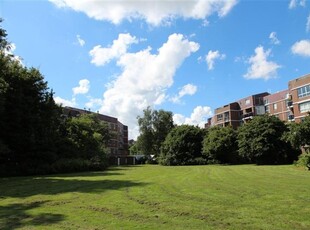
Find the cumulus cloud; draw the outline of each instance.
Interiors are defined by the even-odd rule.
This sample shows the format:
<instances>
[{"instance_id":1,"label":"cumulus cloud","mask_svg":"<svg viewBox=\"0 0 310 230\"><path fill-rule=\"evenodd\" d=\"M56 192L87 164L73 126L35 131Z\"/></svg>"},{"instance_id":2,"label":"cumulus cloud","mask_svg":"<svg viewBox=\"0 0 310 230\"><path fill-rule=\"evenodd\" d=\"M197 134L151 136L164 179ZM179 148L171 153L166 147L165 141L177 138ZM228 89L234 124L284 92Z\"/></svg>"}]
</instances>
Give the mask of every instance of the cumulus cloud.
<instances>
[{"instance_id":1,"label":"cumulus cloud","mask_svg":"<svg viewBox=\"0 0 310 230\"><path fill-rule=\"evenodd\" d=\"M85 94L88 93L90 87L89 80L85 79L83 79L79 81L79 86L75 87L72 89L73 93L73 95L81 94Z\"/></svg>"},{"instance_id":2,"label":"cumulus cloud","mask_svg":"<svg viewBox=\"0 0 310 230\"><path fill-rule=\"evenodd\" d=\"M77 105L75 99L75 98L70 99L72 100L67 100L62 98L58 96L54 98L55 103L56 103L63 106L75 107Z\"/></svg>"},{"instance_id":3,"label":"cumulus cloud","mask_svg":"<svg viewBox=\"0 0 310 230\"><path fill-rule=\"evenodd\" d=\"M296 6L300 6L305 7L306 5L306 0L298 0L300 1L296 0L291 0L289 3L289 9L292 9L298 7Z\"/></svg>"},{"instance_id":4,"label":"cumulus cloud","mask_svg":"<svg viewBox=\"0 0 310 230\"><path fill-rule=\"evenodd\" d=\"M226 16L233 8L237 4L238 0L188 0L166 1L144 1L134 0L130 1L126 0L110 1L97 1L81 0L77 1L69 0L48 0L60 8L70 8L78 12L83 12L89 17L98 20L103 20L108 21L114 24L118 24L125 20L131 21L134 19L144 19L149 25L158 26L164 23L168 24L176 18L206 20L211 14L216 14L220 17Z\"/></svg>"},{"instance_id":5,"label":"cumulus cloud","mask_svg":"<svg viewBox=\"0 0 310 230\"><path fill-rule=\"evenodd\" d=\"M271 43L276 45L280 44L280 41L277 37L277 36L276 32L271 32L269 36Z\"/></svg>"},{"instance_id":6,"label":"cumulus cloud","mask_svg":"<svg viewBox=\"0 0 310 230\"><path fill-rule=\"evenodd\" d=\"M174 114L173 119L175 124L180 125L184 124L193 125L197 125L202 128L203 128L205 123L207 123L207 119L213 115L211 108L207 106L197 106L193 111L190 116L191 117L185 117L184 115L180 114Z\"/></svg>"},{"instance_id":7,"label":"cumulus cloud","mask_svg":"<svg viewBox=\"0 0 310 230\"><path fill-rule=\"evenodd\" d=\"M99 112L113 116L118 117L120 121L129 126L129 135L132 137L136 137L138 133L135 133L137 123L136 118L148 106L158 105L164 102L165 98L165 92L173 83L176 70L191 53L196 52L199 48L199 44L188 40L181 34L171 34L166 42L161 46L156 54L152 54L150 47L135 53L126 53L121 56L116 64L122 68L122 72L115 80L105 92L103 96L103 104Z\"/></svg>"},{"instance_id":8,"label":"cumulus cloud","mask_svg":"<svg viewBox=\"0 0 310 230\"><path fill-rule=\"evenodd\" d=\"M76 36L78 44L82 47L85 45L85 41L79 36L81 35L78 35Z\"/></svg>"},{"instance_id":9,"label":"cumulus cloud","mask_svg":"<svg viewBox=\"0 0 310 230\"><path fill-rule=\"evenodd\" d=\"M175 103L180 103L180 99L186 95L193 95L195 94L197 90L197 86L196 86L192 84L186 84L188 85L184 85L179 92L178 95L175 96L171 98L171 101Z\"/></svg>"},{"instance_id":10,"label":"cumulus cloud","mask_svg":"<svg viewBox=\"0 0 310 230\"><path fill-rule=\"evenodd\" d=\"M221 53L217 50L218 51L214 51L210 50L206 56L205 60L206 60L208 67L209 71L210 70L214 69L214 65L216 59L221 60L225 59L226 55L224 54L219 54Z\"/></svg>"},{"instance_id":11,"label":"cumulus cloud","mask_svg":"<svg viewBox=\"0 0 310 230\"><path fill-rule=\"evenodd\" d=\"M102 99L98 98L90 98L89 100L85 105L86 108L92 108L97 107L102 105L103 101Z\"/></svg>"},{"instance_id":12,"label":"cumulus cloud","mask_svg":"<svg viewBox=\"0 0 310 230\"><path fill-rule=\"evenodd\" d=\"M271 50L269 49L265 51L263 47L262 46L258 46L255 50L255 55L250 57L248 61L251 66L248 68L248 72L243 76L247 79L262 79L267 80L271 78L276 77L277 73L277 71L281 66L274 62L266 60L270 56Z\"/></svg>"},{"instance_id":13,"label":"cumulus cloud","mask_svg":"<svg viewBox=\"0 0 310 230\"><path fill-rule=\"evenodd\" d=\"M308 57L310 57L310 40L302 40L297 42L291 47L292 54L293 53L297 55Z\"/></svg>"},{"instance_id":14,"label":"cumulus cloud","mask_svg":"<svg viewBox=\"0 0 310 230\"><path fill-rule=\"evenodd\" d=\"M132 44L134 43L138 43L138 40L133 36L127 33L128 34L119 34L118 39L113 41L113 43L110 47L104 48L103 48L99 45L95 46L89 53L92 58L91 63L92 63L98 66L102 66L109 62L113 59L116 59L120 57L127 52L128 47Z\"/></svg>"}]
</instances>

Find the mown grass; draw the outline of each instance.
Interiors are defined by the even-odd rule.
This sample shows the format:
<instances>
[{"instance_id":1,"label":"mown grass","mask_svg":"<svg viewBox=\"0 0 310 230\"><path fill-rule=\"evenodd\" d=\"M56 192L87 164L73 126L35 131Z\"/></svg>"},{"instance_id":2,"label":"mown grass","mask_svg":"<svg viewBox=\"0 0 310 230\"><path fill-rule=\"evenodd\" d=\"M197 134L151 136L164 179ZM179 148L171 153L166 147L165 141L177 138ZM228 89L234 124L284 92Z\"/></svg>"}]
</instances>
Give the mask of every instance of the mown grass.
<instances>
[{"instance_id":1,"label":"mown grass","mask_svg":"<svg viewBox=\"0 0 310 230\"><path fill-rule=\"evenodd\" d=\"M233 166L199 166L167 167L151 165L126 167L114 167L104 172L96 172L35 177L5 178L0 178L0 229L310 229L310 172L304 171L292 166L255 166L251 165Z\"/></svg>"}]
</instances>

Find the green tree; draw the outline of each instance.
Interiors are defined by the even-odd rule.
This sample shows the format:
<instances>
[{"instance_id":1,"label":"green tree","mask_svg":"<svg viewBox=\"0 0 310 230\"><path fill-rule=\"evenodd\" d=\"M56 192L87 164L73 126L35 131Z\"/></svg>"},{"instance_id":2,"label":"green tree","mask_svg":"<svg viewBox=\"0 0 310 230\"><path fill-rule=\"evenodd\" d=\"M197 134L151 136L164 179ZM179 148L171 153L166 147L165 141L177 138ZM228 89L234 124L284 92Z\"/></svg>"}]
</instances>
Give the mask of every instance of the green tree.
<instances>
[{"instance_id":1,"label":"green tree","mask_svg":"<svg viewBox=\"0 0 310 230\"><path fill-rule=\"evenodd\" d=\"M204 131L198 127L187 125L182 125L174 128L170 131L162 145L159 163L163 165L184 165L195 164L197 159L202 157L201 150L202 152L202 144L204 133Z\"/></svg>"},{"instance_id":2,"label":"green tree","mask_svg":"<svg viewBox=\"0 0 310 230\"><path fill-rule=\"evenodd\" d=\"M203 143L203 153L207 159L208 163L228 163L233 164L239 162L238 158L237 147L237 140L236 131L232 127L228 126L229 127L213 127L209 129L207 134L204 138Z\"/></svg>"},{"instance_id":3,"label":"green tree","mask_svg":"<svg viewBox=\"0 0 310 230\"><path fill-rule=\"evenodd\" d=\"M8 51L10 48L10 44L7 40L6 38L7 36L6 30L3 29L1 25L3 21L2 17L1 19L0 17L0 52Z\"/></svg>"},{"instance_id":4,"label":"green tree","mask_svg":"<svg viewBox=\"0 0 310 230\"><path fill-rule=\"evenodd\" d=\"M6 40L7 32L0 27L0 124L0 167L2 170L0 174L44 173L43 171L39 172L47 164L57 159L57 142L59 137L58 133L61 109L55 103L53 99L53 92L49 90L42 74L36 68L28 68L24 66L18 61L16 61L13 55L9 55L10 45Z\"/></svg>"},{"instance_id":5,"label":"green tree","mask_svg":"<svg viewBox=\"0 0 310 230\"><path fill-rule=\"evenodd\" d=\"M289 141L295 148L299 148L307 146L310 146L310 115L309 115L300 123L290 123L288 127L289 127L289 131L287 132L286 133L285 137L287 141Z\"/></svg>"},{"instance_id":6,"label":"green tree","mask_svg":"<svg viewBox=\"0 0 310 230\"><path fill-rule=\"evenodd\" d=\"M293 160L296 159L296 151L293 150L290 144L282 139L283 135L287 130L287 126L280 120L274 116L263 115L254 117L253 120L240 127L238 130L238 141L239 153L241 157L245 160L250 163L263 164L271 164L292 163Z\"/></svg>"},{"instance_id":7,"label":"green tree","mask_svg":"<svg viewBox=\"0 0 310 230\"><path fill-rule=\"evenodd\" d=\"M66 155L62 157L69 158L78 158L89 161L93 164L89 165L90 169L103 169L106 165L107 150L107 146L108 142L111 138L112 133L110 133L107 123L99 119L96 114L83 114L82 116L69 118L66 123L68 141L66 142L70 145L71 155L69 150ZM71 151L74 150L74 152Z\"/></svg>"},{"instance_id":8,"label":"green tree","mask_svg":"<svg viewBox=\"0 0 310 230\"><path fill-rule=\"evenodd\" d=\"M143 110L143 115L142 117L138 116L138 122L140 135L138 137L137 141L139 148L142 152L142 153L146 155L150 155L154 154L154 135L153 126L152 111L150 107L146 108L148 109Z\"/></svg>"},{"instance_id":9,"label":"green tree","mask_svg":"<svg viewBox=\"0 0 310 230\"><path fill-rule=\"evenodd\" d=\"M165 139L167 135L174 126L173 121L173 116L172 112L162 110L156 111L158 110L153 110L149 107L143 111L143 116L138 118L139 129L140 133L137 140L137 147L143 154L148 155L152 155L159 156L161 146Z\"/></svg>"}]
</instances>

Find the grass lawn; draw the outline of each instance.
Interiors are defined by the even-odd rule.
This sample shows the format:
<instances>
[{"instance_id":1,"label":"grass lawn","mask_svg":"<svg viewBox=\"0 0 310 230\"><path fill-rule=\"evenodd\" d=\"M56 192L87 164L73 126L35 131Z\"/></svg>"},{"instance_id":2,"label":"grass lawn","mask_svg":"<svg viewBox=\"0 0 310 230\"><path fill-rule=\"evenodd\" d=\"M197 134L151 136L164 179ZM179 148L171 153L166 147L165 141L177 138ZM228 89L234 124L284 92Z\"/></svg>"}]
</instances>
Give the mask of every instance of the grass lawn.
<instances>
[{"instance_id":1,"label":"grass lawn","mask_svg":"<svg viewBox=\"0 0 310 230\"><path fill-rule=\"evenodd\" d=\"M113 167L106 171L85 173L15 178L0 178L0 229L169 229L310 229L310 172L301 170L293 166L256 166L252 165L232 166L196 166L168 167L153 165L126 167Z\"/></svg>"}]
</instances>

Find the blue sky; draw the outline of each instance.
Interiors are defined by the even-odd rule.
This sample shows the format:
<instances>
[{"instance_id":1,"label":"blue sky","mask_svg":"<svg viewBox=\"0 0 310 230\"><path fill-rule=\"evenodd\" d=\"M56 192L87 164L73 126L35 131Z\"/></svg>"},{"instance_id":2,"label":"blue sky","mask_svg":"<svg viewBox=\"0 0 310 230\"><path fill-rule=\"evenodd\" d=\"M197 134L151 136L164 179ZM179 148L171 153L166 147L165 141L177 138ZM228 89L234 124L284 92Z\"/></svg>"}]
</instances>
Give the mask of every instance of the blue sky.
<instances>
[{"instance_id":1,"label":"blue sky","mask_svg":"<svg viewBox=\"0 0 310 230\"><path fill-rule=\"evenodd\" d=\"M310 2L306 0L243 1L239 0L192 0L148 1L128 0L110 1L62 0L40 1L27 1L1 0L0 5L0 15L4 20L2 27L8 31L8 40L14 44L12 52L22 58L23 65L37 67L44 76L55 93L55 100L64 105L90 109L108 115L118 117L121 122L129 126L131 139L139 135L136 119L148 105L156 109L165 109L174 113L174 121L178 124L184 123L198 125L203 125L217 107L250 95L266 91L272 93L286 89L288 80L310 73Z\"/></svg>"}]
</instances>

